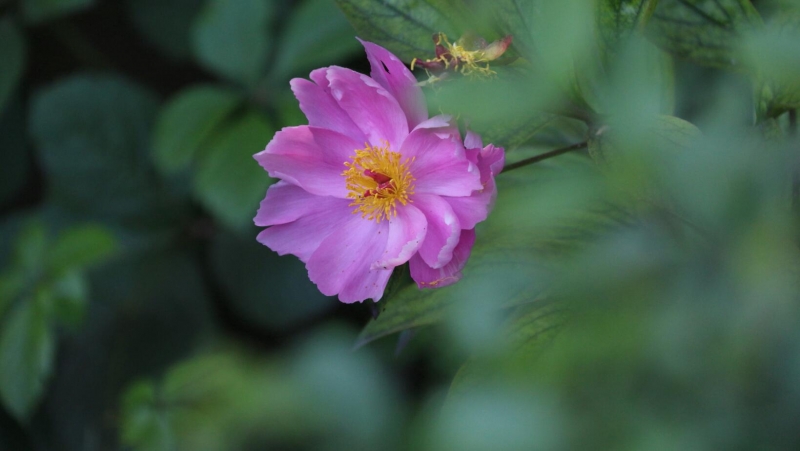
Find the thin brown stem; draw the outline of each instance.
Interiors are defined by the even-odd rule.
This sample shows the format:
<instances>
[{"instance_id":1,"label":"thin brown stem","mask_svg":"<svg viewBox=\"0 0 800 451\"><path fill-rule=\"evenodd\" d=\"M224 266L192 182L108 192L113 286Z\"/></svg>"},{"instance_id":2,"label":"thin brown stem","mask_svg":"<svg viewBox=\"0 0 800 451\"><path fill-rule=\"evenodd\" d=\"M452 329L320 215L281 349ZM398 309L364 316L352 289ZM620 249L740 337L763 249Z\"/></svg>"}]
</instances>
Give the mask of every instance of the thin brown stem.
<instances>
[{"instance_id":1,"label":"thin brown stem","mask_svg":"<svg viewBox=\"0 0 800 451\"><path fill-rule=\"evenodd\" d=\"M588 140L580 143L575 144L562 148L557 149L547 152L528 158L519 161L505 166L502 172L506 172L521 167L533 164L571 151L586 148L588 145Z\"/></svg>"}]
</instances>

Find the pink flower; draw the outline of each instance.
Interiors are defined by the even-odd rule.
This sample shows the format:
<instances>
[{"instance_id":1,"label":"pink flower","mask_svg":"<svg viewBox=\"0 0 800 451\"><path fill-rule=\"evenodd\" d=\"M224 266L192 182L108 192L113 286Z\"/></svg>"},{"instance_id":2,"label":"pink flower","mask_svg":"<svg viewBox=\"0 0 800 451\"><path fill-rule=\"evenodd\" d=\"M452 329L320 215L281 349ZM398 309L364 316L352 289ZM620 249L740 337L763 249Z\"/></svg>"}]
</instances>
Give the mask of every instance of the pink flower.
<instances>
[{"instance_id":1,"label":"pink flower","mask_svg":"<svg viewBox=\"0 0 800 451\"><path fill-rule=\"evenodd\" d=\"M280 254L293 254L305 263L311 279L325 295L337 295L343 303L359 302L369 298L379 301L394 267L409 262L411 275L419 287L443 287L459 280L475 240L474 226L487 217L496 195L494 177L504 166L504 150L490 145L484 147L476 134L469 132L463 143L457 127L449 116L428 117L424 97L412 74L397 57L378 45L362 41L371 65L371 77L337 66L314 70L308 79L292 79L291 86L310 125L289 127L277 132L264 151L253 156L271 177L282 179L270 187L254 220L257 226L270 226L259 234L257 240Z\"/></svg>"}]
</instances>

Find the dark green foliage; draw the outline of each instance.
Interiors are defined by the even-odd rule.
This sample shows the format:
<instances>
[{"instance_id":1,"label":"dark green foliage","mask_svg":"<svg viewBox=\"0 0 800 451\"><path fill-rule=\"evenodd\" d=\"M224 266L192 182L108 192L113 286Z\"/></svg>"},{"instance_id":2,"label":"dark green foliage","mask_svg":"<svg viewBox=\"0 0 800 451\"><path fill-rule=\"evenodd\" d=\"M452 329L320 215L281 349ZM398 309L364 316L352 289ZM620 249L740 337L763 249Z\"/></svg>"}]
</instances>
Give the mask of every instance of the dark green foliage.
<instances>
[{"instance_id":1,"label":"dark green foliage","mask_svg":"<svg viewBox=\"0 0 800 451\"><path fill-rule=\"evenodd\" d=\"M800 3L790 0L193 0L102 2L89 0L0 0L0 450L244 451L256 449L391 450L651 449L800 450L800 351L798 109L800 105ZM347 306L319 292L296 256L280 256L255 241L260 229L250 224L272 180L253 158L281 128L306 123L287 81L331 64L370 71L357 37L383 45L405 62L435 58L432 34L442 32L454 43L464 34L491 42L511 34L513 42L505 54L489 63L490 78L415 70L432 115L444 113L506 151L506 171L497 176L498 196L489 218L476 227L477 238L461 281L445 288L419 290L405 267L397 270L381 302Z\"/></svg>"}]
</instances>

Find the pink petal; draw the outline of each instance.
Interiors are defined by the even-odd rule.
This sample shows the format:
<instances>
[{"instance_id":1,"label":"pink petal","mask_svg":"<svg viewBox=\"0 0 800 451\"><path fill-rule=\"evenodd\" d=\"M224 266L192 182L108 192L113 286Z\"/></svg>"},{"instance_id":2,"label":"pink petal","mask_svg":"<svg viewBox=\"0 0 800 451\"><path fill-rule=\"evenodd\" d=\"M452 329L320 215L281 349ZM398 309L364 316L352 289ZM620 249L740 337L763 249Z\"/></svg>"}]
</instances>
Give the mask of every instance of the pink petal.
<instances>
[{"instance_id":1,"label":"pink petal","mask_svg":"<svg viewBox=\"0 0 800 451\"><path fill-rule=\"evenodd\" d=\"M306 264L310 278L318 287L321 292L327 295L339 294L340 301L347 303L359 302L369 298L380 299L391 271L382 269L371 269L373 263L379 259L386 247L389 225L386 221L380 223L362 218L358 215L352 215L322 242Z\"/></svg>"},{"instance_id":2,"label":"pink petal","mask_svg":"<svg viewBox=\"0 0 800 451\"><path fill-rule=\"evenodd\" d=\"M435 269L441 268L449 262L452 257L452 253L458 242L461 230L460 224L456 215L451 206L439 196L427 194L413 196L414 206L420 209L426 217L428 225L427 234L418 252L422 259L431 267Z\"/></svg>"},{"instance_id":3,"label":"pink petal","mask_svg":"<svg viewBox=\"0 0 800 451\"><path fill-rule=\"evenodd\" d=\"M448 264L443 267L438 269L434 269L427 265L423 259L417 253L409 262L411 276L417 284L419 288L426 288L441 287L453 284L459 280L462 276L461 271L464 267L470 255L475 239L475 229L461 230L461 236L458 244L454 250L452 258Z\"/></svg>"},{"instance_id":4,"label":"pink petal","mask_svg":"<svg viewBox=\"0 0 800 451\"><path fill-rule=\"evenodd\" d=\"M424 214L411 204L398 208L396 216L389 220L388 241L380 261L373 263L371 269L381 268L386 269L400 265L408 261L417 251L424 241L427 231L427 220Z\"/></svg>"},{"instance_id":5,"label":"pink petal","mask_svg":"<svg viewBox=\"0 0 800 451\"><path fill-rule=\"evenodd\" d=\"M264 230L258 235L257 240L271 249L281 255L290 254L296 255L302 262L307 262L320 245L330 234L355 217L352 213L353 208L349 206L350 200L325 197L314 196L309 205L305 206L305 210L302 215L292 222L272 226Z\"/></svg>"},{"instance_id":6,"label":"pink petal","mask_svg":"<svg viewBox=\"0 0 800 451\"><path fill-rule=\"evenodd\" d=\"M377 303L382 297L389 279L392 273L393 269L381 270L371 270L359 277L351 278L342 288L339 293L339 297L340 301L346 303L361 302L367 299L371 299Z\"/></svg>"},{"instance_id":7,"label":"pink petal","mask_svg":"<svg viewBox=\"0 0 800 451\"><path fill-rule=\"evenodd\" d=\"M394 55L382 47L370 42L359 40L365 48L371 67L371 77L389 92L398 102L405 113L408 123L408 130L412 129L421 122L428 118L428 114L425 99L421 89L417 84L417 80L408 68Z\"/></svg>"},{"instance_id":8,"label":"pink petal","mask_svg":"<svg viewBox=\"0 0 800 451\"><path fill-rule=\"evenodd\" d=\"M418 124L414 129L431 129L438 136L443 139L454 138L452 139L460 140L460 133L457 124L450 115L438 115Z\"/></svg>"},{"instance_id":9,"label":"pink petal","mask_svg":"<svg viewBox=\"0 0 800 451\"><path fill-rule=\"evenodd\" d=\"M480 135L468 129L464 140L464 144L465 148L470 149L479 149L483 148L483 144Z\"/></svg>"},{"instance_id":10,"label":"pink petal","mask_svg":"<svg viewBox=\"0 0 800 451\"><path fill-rule=\"evenodd\" d=\"M495 146L490 144L481 150L479 161L479 169L480 167L482 182L487 175L487 168L491 175L492 176L496 176L502 171L505 161L504 149Z\"/></svg>"},{"instance_id":11,"label":"pink petal","mask_svg":"<svg viewBox=\"0 0 800 451\"><path fill-rule=\"evenodd\" d=\"M337 67L328 68L327 77L330 84L331 94L341 107L364 133L371 145L382 146L387 140L393 150L399 149L408 132L408 124L404 113L397 101L389 92L368 76L360 74L351 70Z\"/></svg>"},{"instance_id":12,"label":"pink petal","mask_svg":"<svg viewBox=\"0 0 800 451\"><path fill-rule=\"evenodd\" d=\"M462 197L442 197L451 207L458 218L461 227L468 229L474 228L476 224L485 220L490 212L496 197L496 190L494 181L490 180L487 185L483 190L473 192L473 195Z\"/></svg>"},{"instance_id":13,"label":"pink petal","mask_svg":"<svg viewBox=\"0 0 800 451\"><path fill-rule=\"evenodd\" d=\"M301 109L309 121L309 125L336 131L355 140L359 143L363 143L366 139L363 133L352 120L338 104L326 89L305 79L296 78L290 81L291 88L299 102ZM327 89L327 80L325 80L326 85Z\"/></svg>"},{"instance_id":14,"label":"pink petal","mask_svg":"<svg viewBox=\"0 0 800 451\"><path fill-rule=\"evenodd\" d=\"M261 202L260 207L254 220L255 225L260 226L268 226L287 223L297 220L298 218L318 209L316 202L320 197L309 193L299 187L284 181L279 181L268 188L266 196Z\"/></svg>"},{"instance_id":15,"label":"pink petal","mask_svg":"<svg viewBox=\"0 0 800 451\"><path fill-rule=\"evenodd\" d=\"M472 191L481 189L479 168L467 159L465 151L458 138L451 135L440 136L435 129L427 129L417 127L406 139L400 152L406 157L415 158L410 167L411 174L415 177L415 192L452 196L469 196Z\"/></svg>"},{"instance_id":16,"label":"pink petal","mask_svg":"<svg viewBox=\"0 0 800 451\"><path fill-rule=\"evenodd\" d=\"M345 199L347 193L346 184L342 173L346 168L343 163L349 161L355 150L364 146L337 132L320 128L306 126L286 127L277 133L264 151L253 156L268 172L271 177L282 179L301 187L310 193L321 196L333 196Z\"/></svg>"}]
</instances>

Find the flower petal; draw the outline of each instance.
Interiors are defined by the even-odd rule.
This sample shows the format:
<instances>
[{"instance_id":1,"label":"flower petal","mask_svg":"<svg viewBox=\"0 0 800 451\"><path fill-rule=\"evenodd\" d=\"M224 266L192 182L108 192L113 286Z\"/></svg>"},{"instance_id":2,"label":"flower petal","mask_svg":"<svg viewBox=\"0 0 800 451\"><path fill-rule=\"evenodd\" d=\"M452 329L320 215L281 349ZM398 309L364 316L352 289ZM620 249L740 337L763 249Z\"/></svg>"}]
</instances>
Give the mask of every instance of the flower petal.
<instances>
[{"instance_id":1,"label":"flower petal","mask_svg":"<svg viewBox=\"0 0 800 451\"><path fill-rule=\"evenodd\" d=\"M328 70L327 75L332 95L339 105L365 134L370 144L374 146L382 146L384 141L388 141L393 150L399 149L408 132L408 123L404 113L397 101L388 91L371 78L348 69L332 67Z\"/></svg>"},{"instance_id":2,"label":"flower petal","mask_svg":"<svg viewBox=\"0 0 800 451\"><path fill-rule=\"evenodd\" d=\"M363 143L366 139L363 133L356 125L350 117L338 104L327 90L327 80L323 79L326 83L325 88L305 79L295 78L290 81L291 88L299 102L300 108L308 119L309 125L336 131L355 140L359 143Z\"/></svg>"},{"instance_id":3,"label":"flower petal","mask_svg":"<svg viewBox=\"0 0 800 451\"><path fill-rule=\"evenodd\" d=\"M386 248L380 260L373 263L371 269L384 268L382 269L392 268L405 263L416 253L424 241L427 231L427 220L424 214L417 208L412 205L406 205L397 209L397 215L389 220L388 238Z\"/></svg>"},{"instance_id":4,"label":"flower petal","mask_svg":"<svg viewBox=\"0 0 800 451\"><path fill-rule=\"evenodd\" d=\"M426 217L428 225L427 233L424 241L418 252L424 261L431 267L435 269L441 268L449 262L452 257L453 250L458 243L461 230L460 224L456 215L451 206L439 196L424 194L413 197L414 206L420 209Z\"/></svg>"},{"instance_id":5,"label":"flower petal","mask_svg":"<svg viewBox=\"0 0 800 451\"><path fill-rule=\"evenodd\" d=\"M496 190L494 181L490 180L482 190L474 192L471 196L457 197L442 197L451 207L458 218L461 227L468 229L474 228L476 224L485 220L490 212L496 197Z\"/></svg>"},{"instance_id":6,"label":"flower petal","mask_svg":"<svg viewBox=\"0 0 800 451\"><path fill-rule=\"evenodd\" d=\"M504 149L490 144L481 150L479 160L479 168L481 172L481 180L485 183L484 179L489 176L493 177L499 174L504 167L505 159Z\"/></svg>"},{"instance_id":7,"label":"flower petal","mask_svg":"<svg viewBox=\"0 0 800 451\"><path fill-rule=\"evenodd\" d=\"M371 270L372 264L380 258L386 246L389 224L385 221L380 223L364 219L357 215L351 215L350 219L342 224L322 242L306 264L310 278L318 287L321 292L327 295L339 294L340 301L347 303L362 301L368 298L380 299L391 271L382 269Z\"/></svg>"},{"instance_id":8,"label":"flower petal","mask_svg":"<svg viewBox=\"0 0 800 451\"><path fill-rule=\"evenodd\" d=\"M408 130L412 129L421 122L427 119L428 114L424 96L421 89L417 84L417 80L409 69L394 55L382 47L373 43L360 40L366 51L371 67L370 76L389 92L398 102L405 113L408 123Z\"/></svg>"},{"instance_id":9,"label":"flower petal","mask_svg":"<svg viewBox=\"0 0 800 451\"><path fill-rule=\"evenodd\" d=\"M302 262L307 262L320 245L329 235L354 217L348 200L329 197L313 196L317 199L310 199L311 203L305 207L305 212L294 221L272 226L264 230L258 235L257 240L271 249L281 255L290 254L296 255Z\"/></svg>"},{"instance_id":10,"label":"flower petal","mask_svg":"<svg viewBox=\"0 0 800 451\"><path fill-rule=\"evenodd\" d=\"M464 144L465 148L470 149L479 149L483 148L483 144L480 135L468 129L464 140Z\"/></svg>"},{"instance_id":11,"label":"flower petal","mask_svg":"<svg viewBox=\"0 0 800 451\"><path fill-rule=\"evenodd\" d=\"M361 145L340 133L326 129L306 126L286 127L277 133L264 151L253 156L268 172L271 177L280 178L301 187L310 193L321 196L330 196L345 198L347 194L346 184L342 172L346 169L344 165Z\"/></svg>"},{"instance_id":12,"label":"flower petal","mask_svg":"<svg viewBox=\"0 0 800 451\"><path fill-rule=\"evenodd\" d=\"M426 264L419 254L412 257L409 264L411 276L417 284L419 288L430 288L448 286L460 280L462 276L461 271L464 267L470 255L475 239L475 233L474 229L461 230L460 241L453 251L453 256L449 263L441 268L435 270Z\"/></svg>"},{"instance_id":13,"label":"flower petal","mask_svg":"<svg viewBox=\"0 0 800 451\"><path fill-rule=\"evenodd\" d=\"M320 197L309 193L297 186L284 181L279 181L268 188L266 196L261 202L260 207L254 220L255 225L260 226L268 226L288 223L296 220L300 217L308 214L313 211L318 209L316 202Z\"/></svg>"},{"instance_id":14,"label":"flower petal","mask_svg":"<svg viewBox=\"0 0 800 451\"><path fill-rule=\"evenodd\" d=\"M465 151L458 137L447 134L437 133L437 129L429 129L417 127L406 139L400 152L404 157L415 158L410 167L411 174L415 177L415 192L452 196L468 196L475 190L481 189L479 168L467 159Z\"/></svg>"}]
</instances>

